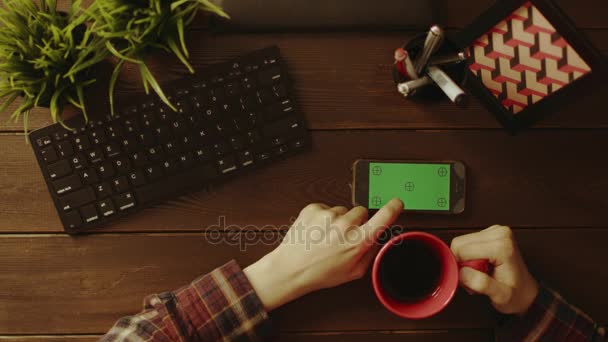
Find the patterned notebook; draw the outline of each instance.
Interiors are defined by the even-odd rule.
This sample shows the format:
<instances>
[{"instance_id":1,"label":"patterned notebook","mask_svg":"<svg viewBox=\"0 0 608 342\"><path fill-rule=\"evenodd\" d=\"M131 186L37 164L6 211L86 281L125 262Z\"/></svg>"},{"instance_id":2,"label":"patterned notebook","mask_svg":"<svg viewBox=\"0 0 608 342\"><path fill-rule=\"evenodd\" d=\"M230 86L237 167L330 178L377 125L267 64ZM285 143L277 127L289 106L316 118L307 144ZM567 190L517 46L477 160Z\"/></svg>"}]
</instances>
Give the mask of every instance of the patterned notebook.
<instances>
[{"instance_id":1,"label":"patterned notebook","mask_svg":"<svg viewBox=\"0 0 608 342\"><path fill-rule=\"evenodd\" d=\"M475 40L468 49L472 59L468 68L480 79L484 85L510 113L516 114L528 107L546 98L561 88L577 80L591 72L591 68L547 19L532 2L527 2L513 12L489 31Z\"/></svg>"}]
</instances>

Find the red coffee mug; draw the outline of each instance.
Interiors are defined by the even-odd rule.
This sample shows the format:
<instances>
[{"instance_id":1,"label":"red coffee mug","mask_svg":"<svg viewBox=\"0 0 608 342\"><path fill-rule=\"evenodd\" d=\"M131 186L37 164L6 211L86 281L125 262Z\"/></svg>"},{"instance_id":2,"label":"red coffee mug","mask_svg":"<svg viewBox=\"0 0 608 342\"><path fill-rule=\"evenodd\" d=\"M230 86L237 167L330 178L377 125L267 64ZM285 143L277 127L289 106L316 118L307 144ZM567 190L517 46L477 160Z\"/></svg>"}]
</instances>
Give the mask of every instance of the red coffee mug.
<instances>
[{"instance_id":1,"label":"red coffee mug","mask_svg":"<svg viewBox=\"0 0 608 342\"><path fill-rule=\"evenodd\" d=\"M435 236L424 232L407 232L394 237L381 248L375 259L372 270L372 277L373 287L377 296L380 301L388 310L401 317L409 319L420 319L432 316L444 309L451 301L457 289L459 280L459 268L467 266L486 273L490 272L490 265L488 260L474 260L458 264L449 247L441 240ZM379 271L381 262L387 251L399 243L401 243L406 240L415 240L423 243L435 252L439 258L442 271L438 282L438 286L432 294L414 301L401 301L391 297L382 286Z\"/></svg>"}]
</instances>

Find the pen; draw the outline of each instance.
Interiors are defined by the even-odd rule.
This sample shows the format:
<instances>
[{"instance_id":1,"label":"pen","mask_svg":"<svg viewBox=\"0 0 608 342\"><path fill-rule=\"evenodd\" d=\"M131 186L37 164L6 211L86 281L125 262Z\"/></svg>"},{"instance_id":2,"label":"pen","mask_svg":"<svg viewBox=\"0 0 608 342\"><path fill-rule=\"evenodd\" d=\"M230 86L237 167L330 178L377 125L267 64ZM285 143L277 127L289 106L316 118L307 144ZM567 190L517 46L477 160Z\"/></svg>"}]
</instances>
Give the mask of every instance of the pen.
<instances>
[{"instance_id":1,"label":"pen","mask_svg":"<svg viewBox=\"0 0 608 342\"><path fill-rule=\"evenodd\" d=\"M439 68L435 66L430 66L427 70L428 75L442 90L450 99L454 103L462 107L466 106L468 98L466 94L444 71Z\"/></svg>"},{"instance_id":2,"label":"pen","mask_svg":"<svg viewBox=\"0 0 608 342\"><path fill-rule=\"evenodd\" d=\"M442 29L436 25L430 28L428 33L422 50L415 63L415 70L417 75L421 74L424 68L426 67L430 57L434 53L435 53L440 44L443 39L444 33Z\"/></svg>"},{"instance_id":3,"label":"pen","mask_svg":"<svg viewBox=\"0 0 608 342\"><path fill-rule=\"evenodd\" d=\"M408 79L411 79L406 70L403 62L407 56L407 52L402 48L397 48L394 55L396 68L401 75Z\"/></svg>"},{"instance_id":4,"label":"pen","mask_svg":"<svg viewBox=\"0 0 608 342\"><path fill-rule=\"evenodd\" d=\"M458 52L460 53L449 55L444 55L432 57L430 59L428 65L432 66L436 65L455 64L460 63L466 60L466 56L464 52Z\"/></svg>"}]
</instances>

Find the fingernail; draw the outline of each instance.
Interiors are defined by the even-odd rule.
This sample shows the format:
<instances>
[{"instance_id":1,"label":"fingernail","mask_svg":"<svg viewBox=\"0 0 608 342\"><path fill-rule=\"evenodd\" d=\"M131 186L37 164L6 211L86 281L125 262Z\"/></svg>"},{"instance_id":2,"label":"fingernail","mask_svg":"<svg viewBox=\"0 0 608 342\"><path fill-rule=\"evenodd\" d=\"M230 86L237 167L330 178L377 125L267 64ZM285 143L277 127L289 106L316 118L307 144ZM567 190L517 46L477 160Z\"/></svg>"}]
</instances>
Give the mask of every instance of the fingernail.
<instances>
[{"instance_id":1,"label":"fingernail","mask_svg":"<svg viewBox=\"0 0 608 342\"><path fill-rule=\"evenodd\" d=\"M397 205L402 209L404 208L404 204L402 200L398 198L394 198L390 201L395 202L398 202L398 204L396 203L394 204Z\"/></svg>"}]
</instances>

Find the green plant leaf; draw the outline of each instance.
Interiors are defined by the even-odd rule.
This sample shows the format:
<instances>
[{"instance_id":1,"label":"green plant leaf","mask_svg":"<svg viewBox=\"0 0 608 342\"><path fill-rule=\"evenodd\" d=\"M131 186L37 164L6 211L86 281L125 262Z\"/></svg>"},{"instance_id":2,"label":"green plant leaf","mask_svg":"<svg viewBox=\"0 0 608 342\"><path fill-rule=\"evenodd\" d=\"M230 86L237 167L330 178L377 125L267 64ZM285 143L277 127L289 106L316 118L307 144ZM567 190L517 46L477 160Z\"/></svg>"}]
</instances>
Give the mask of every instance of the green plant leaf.
<instances>
[{"instance_id":1,"label":"green plant leaf","mask_svg":"<svg viewBox=\"0 0 608 342\"><path fill-rule=\"evenodd\" d=\"M168 45L171 50L180 60L188 69L190 73L194 73L194 70L190 64L180 51L175 42L171 39L170 38L167 42Z\"/></svg>"},{"instance_id":2,"label":"green plant leaf","mask_svg":"<svg viewBox=\"0 0 608 342\"><path fill-rule=\"evenodd\" d=\"M174 106L168 99L164 93L154 77L150 72L146 65L142 64L143 65L142 72L142 78L146 79L146 80L155 91L162 101L174 111L177 112L177 110Z\"/></svg>"},{"instance_id":3,"label":"green plant leaf","mask_svg":"<svg viewBox=\"0 0 608 342\"><path fill-rule=\"evenodd\" d=\"M123 60L119 61L114 69L110 79L109 88L109 100L110 104L111 116L115 116L114 99L114 93L116 82L120 73L121 70L125 62L126 61Z\"/></svg>"}]
</instances>

